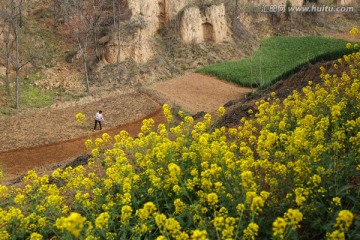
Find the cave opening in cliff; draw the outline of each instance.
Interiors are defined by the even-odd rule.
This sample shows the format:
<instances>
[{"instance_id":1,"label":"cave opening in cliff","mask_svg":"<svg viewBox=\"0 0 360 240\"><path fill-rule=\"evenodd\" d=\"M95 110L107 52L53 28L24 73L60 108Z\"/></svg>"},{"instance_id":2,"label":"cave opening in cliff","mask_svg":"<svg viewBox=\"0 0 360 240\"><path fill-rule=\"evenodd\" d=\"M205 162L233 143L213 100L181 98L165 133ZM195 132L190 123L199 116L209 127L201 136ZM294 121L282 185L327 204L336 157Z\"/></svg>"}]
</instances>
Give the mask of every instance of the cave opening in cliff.
<instances>
[{"instance_id":1,"label":"cave opening in cliff","mask_svg":"<svg viewBox=\"0 0 360 240\"><path fill-rule=\"evenodd\" d=\"M203 35L204 41L213 41L214 36L214 32L213 25L207 22L206 22L202 24L203 31Z\"/></svg>"}]
</instances>

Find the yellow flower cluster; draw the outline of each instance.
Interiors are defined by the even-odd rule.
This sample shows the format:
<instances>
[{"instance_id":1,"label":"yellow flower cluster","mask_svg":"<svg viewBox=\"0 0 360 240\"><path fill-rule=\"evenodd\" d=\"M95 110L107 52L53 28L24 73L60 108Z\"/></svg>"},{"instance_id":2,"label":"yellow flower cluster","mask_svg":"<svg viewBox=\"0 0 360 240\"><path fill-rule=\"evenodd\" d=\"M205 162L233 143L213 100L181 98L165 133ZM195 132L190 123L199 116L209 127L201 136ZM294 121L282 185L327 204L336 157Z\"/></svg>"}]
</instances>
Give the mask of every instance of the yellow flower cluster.
<instances>
[{"instance_id":1,"label":"yellow flower cluster","mask_svg":"<svg viewBox=\"0 0 360 240\"><path fill-rule=\"evenodd\" d=\"M355 35L359 34L359 30L356 28L354 28L350 30L350 34L353 35Z\"/></svg>"},{"instance_id":2,"label":"yellow flower cluster","mask_svg":"<svg viewBox=\"0 0 360 240\"><path fill-rule=\"evenodd\" d=\"M259 226L255 223L250 223L244 231L243 238L244 239L248 239L252 240L256 239L256 237L258 234Z\"/></svg>"},{"instance_id":3,"label":"yellow flower cluster","mask_svg":"<svg viewBox=\"0 0 360 240\"><path fill-rule=\"evenodd\" d=\"M357 43L353 44L351 43L347 43L346 46L347 49L352 49L350 48L359 49L359 44ZM354 36L358 34L359 34L359 32L358 28L354 28L350 30L350 35L354 35Z\"/></svg>"},{"instance_id":4,"label":"yellow flower cluster","mask_svg":"<svg viewBox=\"0 0 360 240\"><path fill-rule=\"evenodd\" d=\"M98 229L105 230L108 228L108 223L110 218L110 214L107 212L103 212L105 213L102 213L97 217L95 221L95 225Z\"/></svg>"},{"instance_id":5,"label":"yellow flower cluster","mask_svg":"<svg viewBox=\"0 0 360 240\"><path fill-rule=\"evenodd\" d=\"M298 227L300 227L299 223L301 222L303 218L303 214L297 209L287 209L289 210L285 213L283 219L282 217L278 217L273 224L273 233L274 237L281 239L285 239L287 236L291 231L295 231Z\"/></svg>"},{"instance_id":6,"label":"yellow flower cluster","mask_svg":"<svg viewBox=\"0 0 360 240\"><path fill-rule=\"evenodd\" d=\"M336 222L334 226L335 228L339 228L343 232L348 230L352 223L353 219L353 214L348 210L344 210L340 211L337 218L336 217Z\"/></svg>"},{"instance_id":7,"label":"yellow flower cluster","mask_svg":"<svg viewBox=\"0 0 360 240\"><path fill-rule=\"evenodd\" d=\"M332 240L345 240L345 234L349 229L353 221L354 217L354 215L348 210L341 210L338 215L336 219L336 221L334 225L335 230L332 232L331 233L327 232L326 237L327 239Z\"/></svg>"},{"instance_id":8,"label":"yellow flower cluster","mask_svg":"<svg viewBox=\"0 0 360 240\"><path fill-rule=\"evenodd\" d=\"M257 103L257 108L250 117L241 119L237 128L214 127L213 123L225 113L225 108L219 108L214 119L211 114L206 114L202 120L196 120L180 111L179 123L175 123L170 105L164 105L163 110L170 125L160 124L156 129L154 119L144 119L140 134L134 138L124 130L112 137L105 133L101 138L86 141L85 145L92 154L88 166L69 167L55 170L50 176L38 176L35 171L30 171L19 188L0 186L0 238L27 239L38 239L53 236L64 239L78 238L85 239L269 239L312 239L353 239L360 230L358 224L360 213L360 204L357 200L360 195L359 175L360 163L360 53L356 52L337 60L336 67L329 72L325 67L320 67L322 83L317 85L310 81L307 86L282 100L274 94ZM80 113L76 118L84 122L84 118Z\"/></svg>"},{"instance_id":9,"label":"yellow flower cluster","mask_svg":"<svg viewBox=\"0 0 360 240\"><path fill-rule=\"evenodd\" d=\"M146 202L148 203L145 203L143 208L136 211L136 215L138 216L140 220L144 220L149 219L152 214L156 211L156 207L154 203L150 202Z\"/></svg>"},{"instance_id":10,"label":"yellow flower cluster","mask_svg":"<svg viewBox=\"0 0 360 240\"><path fill-rule=\"evenodd\" d=\"M220 106L216 112L216 116L219 118L223 116L224 116L224 115L226 111L225 107L222 106L221 108Z\"/></svg>"},{"instance_id":11,"label":"yellow flower cluster","mask_svg":"<svg viewBox=\"0 0 360 240\"><path fill-rule=\"evenodd\" d=\"M194 240L208 240L207 234L206 230L201 230L195 229L197 230L194 230L191 236L191 239Z\"/></svg>"},{"instance_id":12,"label":"yellow flower cluster","mask_svg":"<svg viewBox=\"0 0 360 240\"><path fill-rule=\"evenodd\" d=\"M173 120L173 116L171 112L171 108L168 104L164 104L163 107L163 111L168 123L171 123Z\"/></svg>"},{"instance_id":13,"label":"yellow flower cluster","mask_svg":"<svg viewBox=\"0 0 360 240\"><path fill-rule=\"evenodd\" d=\"M181 226L179 222L176 219L172 218L168 218L163 214L159 214L155 213L155 222L158 227L160 231L163 235L155 239L166 239L170 237L171 239L175 239L179 240L184 239L189 239L189 235L181 230Z\"/></svg>"},{"instance_id":14,"label":"yellow flower cluster","mask_svg":"<svg viewBox=\"0 0 360 240\"><path fill-rule=\"evenodd\" d=\"M77 113L75 117L76 117L76 119L80 125L82 125L86 124L87 120L85 115L81 113Z\"/></svg>"},{"instance_id":15,"label":"yellow flower cluster","mask_svg":"<svg viewBox=\"0 0 360 240\"><path fill-rule=\"evenodd\" d=\"M76 237L80 237L79 236L84 227L84 224L86 220L86 218L81 216L79 213L73 212L67 217L62 217L56 220L56 224L55 225L58 229L62 230L66 230L72 234Z\"/></svg>"},{"instance_id":16,"label":"yellow flower cluster","mask_svg":"<svg viewBox=\"0 0 360 240\"><path fill-rule=\"evenodd\" d=\"M127 225L128 224L130 219L132 215L133 210L132 210L131 206L127 205L126 205L122 207L121 212L121 223L125 225Z\"/></svg>"}]
</instances>

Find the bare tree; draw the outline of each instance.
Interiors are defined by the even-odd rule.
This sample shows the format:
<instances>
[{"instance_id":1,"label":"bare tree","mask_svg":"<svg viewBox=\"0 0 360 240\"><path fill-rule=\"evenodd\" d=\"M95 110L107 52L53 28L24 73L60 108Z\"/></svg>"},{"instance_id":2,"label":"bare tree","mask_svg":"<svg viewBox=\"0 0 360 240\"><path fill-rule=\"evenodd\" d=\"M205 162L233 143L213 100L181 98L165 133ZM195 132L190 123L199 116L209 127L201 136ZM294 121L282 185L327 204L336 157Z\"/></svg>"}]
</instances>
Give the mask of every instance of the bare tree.
<instances>
[{"instance_id":1,"label":"bare tree","mask_svg":"<svg viewBox=\"0 0 360 240\"><path fill-rule=\"evenodd\" d=\"M124 19L129 20L131 12L129 10L127 1L123 0L53 0L53 11L54 25L59 23L58 27L62 26L62 31L67 29L69 34L76 44L78 49L78 53L82 55L86 85L88 86L90 71L93 62L98 62L101 57L101 47L98 40L105 32L100 31L101 27L104 27L103 31L109 28L109 20L112 20L112 27L111 31L117 44L117 61L116 59L117 72L120 73L121 46L122 34L123 29L121 24ZM61 22L57 21L61 19Z\"/></svg>"},{"instance_id":2,"label":"bare tree","mask_svg":"<svg viewBox=\"0 0 360 240\"><path fill-rule=\"evenodd\" d=\"M19 18L18 22L20 29L23 25L23 9L22 11L23 7L23 0L18 0L17 6L18 10L18 18Z\"/></svg>"},{"instance_id":3,"label":"bare tree","mask_svg":"<svg viewBox=\"0 0 360 240\"><path fill-rule=\"evenodd\" d=\"M16 108L19 108L20 104L20 70L26 63L22 64L20 58L19 42L20 34L20 25L22 17L22 0L11 0L2 2L2 14L4 25L4 37L6 64L5 62L6 72L6 82L8 90L8 93L10 93L9 81L10 75L10 65L15 71L15 78L16 90L15 88L16 96Z\"/></svg>"},{"instance_id":4,"label":"bare tree","mask_svg":"<svg viewBox=\"0 0 360 240\"><path fill-rule=\"evenodd\" d=\"M101 22L101 18L104 13L102 10L103 6L104 6L105 2L100 0L89 0L92 2L88 4L88 7L84 9L86 13L85 15L89 26L91 29L92 36L93 40L93 46L95 58L96 62L100 60L100 55L98 47L98 43L99 29Z\"/></svg>"},{"instance_id":5,"label":"bare tree","mask_svg":"<svg viewBox=\"0 0 360 240\"><path fill-rule=\"evenodd\" d=\"M55 29L58 23L58 21L61 16L61 0L53 0L52 11L53 28Z\"/></svg>"},{"instance_id":6,"label":"bare tree","mask_svg":"<svg viewBox=\"0 0 360 240\"><path fill-rule=\"evenodd\" d=\"M15 76L16 86L16 108L19 108L19 75L21 67L20 63L19 54L19 28L17 19L16 14L14 20L12 23L13 31L15 42L15 56L12 62L12 64L16 74Z\"/></svg>"},{"instance_id":7,"label":"bare tree","mask_svg":"<svg viewBox=\"0 0 360 240\"><path fill-rule=\"evenodd\" d=\"M69 35L73 38L77 45L78 51L82 56L82 60L84 71L85 84L87 93L90 93L89 80L88 57L88 43L89 37L91 33L92 25L91 18L92 20L92 11L89 9L93 7L88 1L76 0L64 0L61 4L64 19L66 24L69 31Z\"/></svg>"},{"instance_id":8,"label":"bare tree","mask_svg":"<svg viewBox=\"0 0 360 240\"><path fill-rule=\"evenodd\" d=\"M10 4L8 4L12 2L2 1L0 4L1 11L0 12L0 16L1 22L3 27L1 33L2 34L4 47L0 48L2 49L2 54L4 55L5 59L5 85L7 94L10 95L10 70L11 56L12 50L13 40L11 32L11 25L12 17L11 13Z\"/></svg>"},{"instance_id":9,"label":"bare tree","mask_svg":"<svg viewBox=\"0 0 360 240\"><path fill-rule=\"evenodd\" d=\"M22 7L22 0L18 2L14 0L12 0L12 4L11 9L13 9L11 17L10 24L14 38L14 56L11 60L12 66L15 71L16 93L16 108L18 109L20 106L20 71L29 61L22 63L20 59L20 43L19 45L20 37L20 31L21 29L20 24L22 24L21 20L22 18L22 11L20 10Z\"/></svg>"},{"instance_id":10,"label":"bare tree","mask_svg":"<svg viewBox=\"0 0 360 240\"><path fill-rule=\"evenodd\" d=\"M121 42L121 36L120 25L121 7L120 1L112 0L113 14L113 32L116 33L117 33L117 55L117 72L120 73L120 60Z\"/></svg>"}]
</instances>

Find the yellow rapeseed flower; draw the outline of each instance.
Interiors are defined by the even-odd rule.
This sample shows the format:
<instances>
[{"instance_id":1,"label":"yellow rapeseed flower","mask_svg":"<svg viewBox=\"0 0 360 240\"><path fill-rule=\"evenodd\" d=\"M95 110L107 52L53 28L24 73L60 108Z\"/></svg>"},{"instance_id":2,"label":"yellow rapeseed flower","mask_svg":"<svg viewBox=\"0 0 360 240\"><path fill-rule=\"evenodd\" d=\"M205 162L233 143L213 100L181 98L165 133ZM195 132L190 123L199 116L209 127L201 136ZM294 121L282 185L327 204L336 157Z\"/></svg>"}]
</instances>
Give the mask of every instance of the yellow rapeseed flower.
<instances>
[{"instance_id":1,"label":"yellow rapeseed flower","mask_svg":"<svg viewBox=\"0 0 360 240\"><path fill-rule=\"evenodd\" d=\"M154 203L152 202L148 202L146 203L145 203L143 208L136 211L136 215L138 216L140 220L145 220L150 218L150 217L157 209Z\"/></svg>"},{"instance_id":2,"label":"yellow rapeseed flower","mask_svg":"<svg viewBox=\"0 0 360 240\"><path fill-rule=\"evenodd\" d=\"M334 197L332 200L333 204L336 206L341 206L341 198L339 197Z\"/></svg>"},{"instance_id":3,"label":"yellow rapeseed flower","mask_svg":"<svg viewBox=\"0 0 360 240\"><path fill-rule=\"evenodd\" d=\"M121 212L121 223L124 224L128 224L130 219L132 215L133 210L132 210L131 206L127 205L126 205L122 207Z\"/></svg>"},{"instance_id":4,"label":"yellow rapeseed flower","mask_svg":"<svg viewBox=\"0 0 360 240\"><path fill-rule=\"evenodd\" d=\"M205 230L201 230L198 229L194 230L192 234L190 239L195 240L208 240L207 233L207 231Z\"/></svg>"},{"instance_id":5,"label":"yellow rapeseed flower","mask_svg":"<svg viewBox=\"0 0 360 240\"><path fill-rule=\"evenodd\" d=\"M209 204L210 205L215 205L217 204L219 200L218 201L218 197L216 193L211 193L207 195L207 201Z\"/></svg>"},{"instance_id":6,"label":"yellow rapeseed flower","mask_svg":"<svg viewBox=\"0 0 360 240\"><path fill-rule=\"evenodd\" d=\"M345 240L345 233L341 231L337 230L336 230L331 233L327 233L326 235L326 239L329 240Z\"/></svg>"},{"instance_id":7,"label":"yellow rapeseed flower","mask_svg":"<svg viewBox=\"0 0 360 240\"><path fill-rule=\"evenodd\" d=\"M24 203L25 199L25 195L24 195L20 193L16 195L14 199L14 200L17 204L22 205Z\"/></svg>"},{"instance_id":8,"label":"yellow rapeseed flower","mask_svg":"<svg viewBox=\"0 0 360 240\"><path fill-rule=\"evenodd\" d=\"M103 230L106 230L108 227L109 220L110 218L110 214L107 212L103 212L105 213L102 213L96 218L95 223L96 228Z\"/></svg>"},{"instance_id":9,"label":"yellow rapeseed flower","mask_svg":"<svg viewBox=\"0 0 360 240\"><path fill-rule=\"evenodd\" d=\"M149 118L151 119L144 119L142 122L142 124L141 129L142 133L147 133L151 132L152 128L153 130L154 124L155 123L153 119Z\"/></svg>"},{"instance_id":10,"label":"yellow rapeseed flower","mask_svg":"<svg viewBox=\"0 0 360 240\"><path fill-rule=\"evenodd\" d=\"M173 218L169 218L165 220L165 229L173 235L174 235L178 233L180 233L181 229L180 223L176 220Z\"/></svg>"},{"instance_id":11,"label":"yellow rapeseed flower","mask_svg":"<svg viewBox=\"0 0 360 240\"><path fill-rule=\"evenodd\" d=\"M219 217L215 217L213 221L213 224L217 231L221 231L225 225L225 218L222 216L217 216Z\"/></svg>"},{"instance_id":12,"label":"yellow rapeseed flower","mask_svg":"<svg viewBox=\"0 0 360 240\"><path fill-rule=\"evenodd\" d=\"M11 237L9 233L5 230L0 230L0 239L5 239L3 240L10 239L12 239L9 237Z\"/></svg>"},{"instance_id":13,"label":"yellow rapeseed flower","mask_svg":"<svg viewBox=\"0 0 360 240\"><path fill-rule=\"evenodd\" d=\"M284 238L284 234L287 226L287 224L284 218L280 217L279 217L274 221L273 226L273 236L277 238L283 239Z\"/></svg>"},{"instance_id":14,"label":"yellow rapeseed flower","mask_svg":"<svg viewBox=\"0 0 360 240\"><path fill-rule=\"evenodd\" d=\"M173 116L171 112L171 108L168 104L164 104L163 107L163 111L168 123L171 123L173 120Z\"/></svg>"},{"instance_id":15,"label":"yellow rapeseed flower","mask_svg":"<svg viewBox=\"0 0 360 240\"><path fill-rule=\"evenodd\" d=\"M350 34L353 35L357 35L359 32L358 28L353 28L350 30Z\"/></svg>"},{"instance_id":16,"label":"yellow rapeseed flower","mask_svg":"<svg viewBox=\"0 0 360 240\"><path fill-rule=\"evenodd\" d=\"M243 234L243 239L255 240L257 235L258 235L259 226L255 223L252 222L244 229Z\"/></svg>"},{"instance_id":17,"label":"yellow rapeseed flower","mask_svg":"<svg viewBox=\"0 0 360 240\"><path fill-rule=\"evenodd\" d=\"M186 206L186 204L181 201L181 199L177 198L179 199L175 199L174 202L175 210L174 214L181 214L184 210L185 212Z\"/></svg>"},{"instance_id":18,"label":"yellow rapeseed flower","mask_svg":"<svg viewBox=\"0 0 360 240\"><path fill-rule=\"evenodd\" d=\"M170 163L169 165L168 163L168 169L171 177L175 178L179 177L181 173L181 169L178 165L174 163Z\"/></svg>"},{"instance_id":19,"label":"yellow rapeseed flower","mask_svg":"<svg viewBox=\"0 0 360 240\"><path fill-rule=\"evenodd\" d=\"M303 217L303 214L297 209L292 209L290 208L284 215L285 218L287 223L291 228L292 230L296 230L299 226L300 228L299 222L302 221Z\"/></svg>"},{"instance_id":20,"label":"yellow rapeseed flower","mask_svg":"<svg viewBox=\"0 0 360 240\"><path fill-rule=\"evenodd\" d=\"M356 170L360 172L360 164L358 164L356 168Z\"/></svg>"},{"instance_id":21,"label":"yellow rapeseed flower","mask_svg":"<svg viewBox=\"0 0 360 240\"><path fill-rule=\"evenodd\" d=\"M221 106L223 107L219 107L216 112L216 116L219 118L223 116L224 115L226 110L225 107Z\"/></svg>"},{"instance_id":22,"label":"yellow rapeseed flower","mask_svg":"<svg viewBox=\"0 0 360 240\"><path fill-rule=\"evenodd\" d=\"M257 214L262 211L262 207L264 206L264 202L263 198L259 196L255 196L252 200L250 207L250 210L256 214Z\"/></svg>"},{"instance_id":23,"label":"yellow rapeseed flower","mask_svg":"<svg viewBox=\"0 0 360 240\"><path fill-rule=\"evenodd\" d=\"M56 220L55 226L59 229L62 230L66 230L72 234L76 237L80 237L79 236L81 232L84 227L84 224L86 220L86 218L81 216L79 213L73 212L67 217L62 217Z\"/></svg>"},{"instance_id":24,"label":"yellow rapeseed flower","mask_svg":"<svg viewBox=\"0 0 360 240\"><path fill-rule=\"evenodd\" d=\"M352 212L351 212L348 210L341 210L339 213L337 219L336 217L336 222L334 225L335 228L339 228L342 232L347 231L351 225L354 217Z\"/></svg>"},{"instance_id":25,"label":"yellow rapeseed flower","mask_svg":"<svg viewBox=\"0 0 360 240\"><path fill-rule=\"evenodd\" d=\"M31 232L30 239L31 240L42 240L43 238L43 236L41 234L34 232L32 234Z\"/></svg>"},{"instance_id":26,"label":"yellow rapeseed flower","mask_svg":"<svg viewBox=\"0 0 360 240\"><path fill-rule=\"evenodd\" d=\"M86 122L87 120L85 115L81 113L77 113L75 117L76 117L76 121L77 120L79 124L83 125L87 123Z\"/></svg>"}]
</instances>

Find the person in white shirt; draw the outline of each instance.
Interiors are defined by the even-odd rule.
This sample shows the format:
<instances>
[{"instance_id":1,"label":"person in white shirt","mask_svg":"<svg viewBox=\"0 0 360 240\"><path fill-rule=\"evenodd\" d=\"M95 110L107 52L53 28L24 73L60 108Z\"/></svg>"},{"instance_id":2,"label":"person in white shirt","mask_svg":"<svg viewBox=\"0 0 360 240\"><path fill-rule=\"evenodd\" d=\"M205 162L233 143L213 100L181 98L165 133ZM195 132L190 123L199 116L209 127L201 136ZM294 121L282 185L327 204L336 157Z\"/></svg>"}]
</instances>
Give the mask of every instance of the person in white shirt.
<instances>
[{"instance_id":1,"label":"person in white shirt","mask_svg":"<svg viewBox=\"0 0 360 240\"><path fill-rule=\"evenodd\" d=\"M100 111L97 112L95 116L95 119L94 130L96 130L97 126L98 123L101 131L102 129L102 121L104 121L101 109Z\"/></svg>"}]
</instances>

